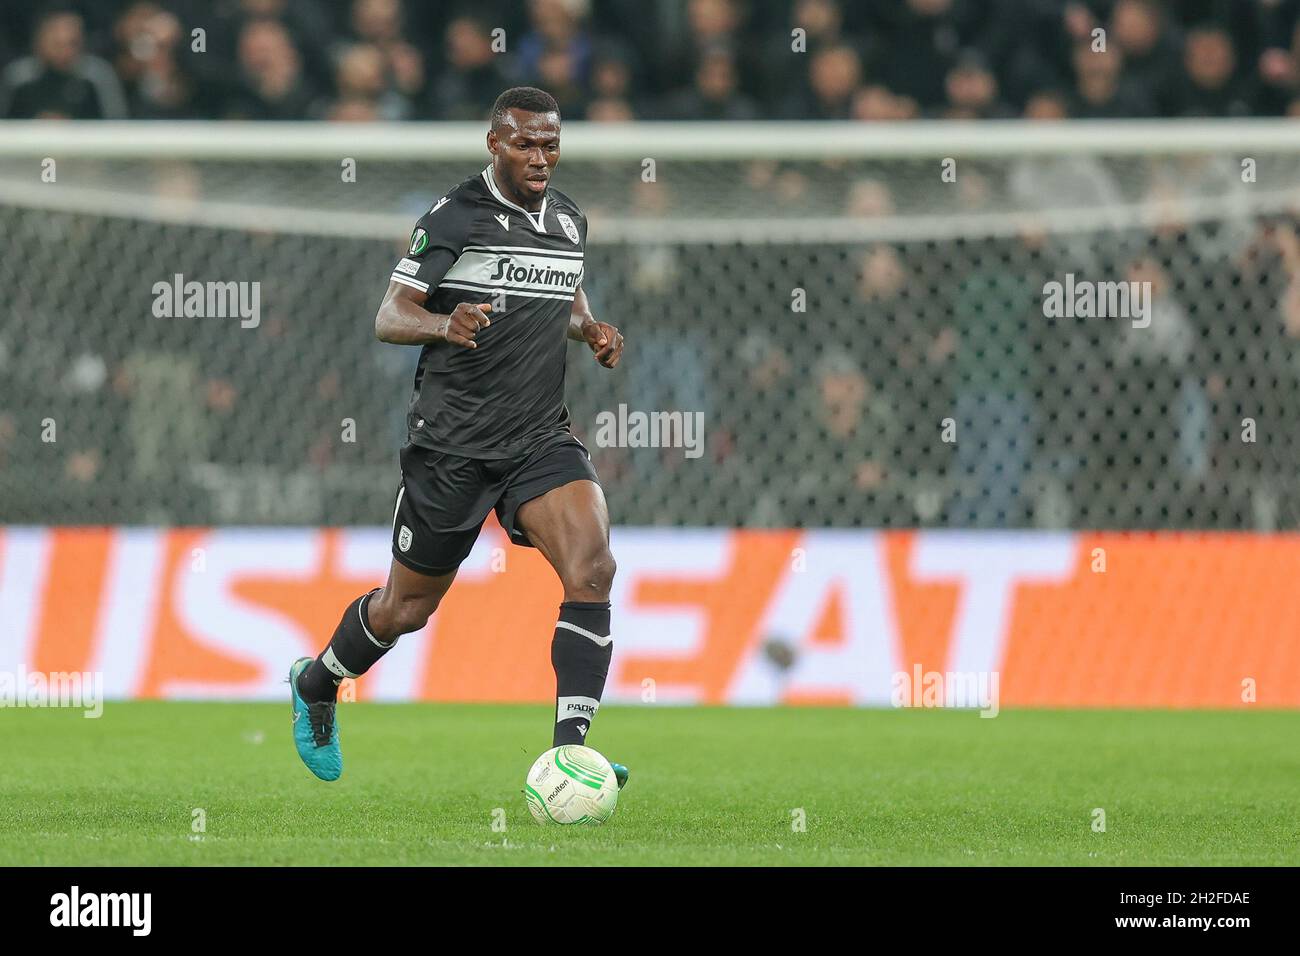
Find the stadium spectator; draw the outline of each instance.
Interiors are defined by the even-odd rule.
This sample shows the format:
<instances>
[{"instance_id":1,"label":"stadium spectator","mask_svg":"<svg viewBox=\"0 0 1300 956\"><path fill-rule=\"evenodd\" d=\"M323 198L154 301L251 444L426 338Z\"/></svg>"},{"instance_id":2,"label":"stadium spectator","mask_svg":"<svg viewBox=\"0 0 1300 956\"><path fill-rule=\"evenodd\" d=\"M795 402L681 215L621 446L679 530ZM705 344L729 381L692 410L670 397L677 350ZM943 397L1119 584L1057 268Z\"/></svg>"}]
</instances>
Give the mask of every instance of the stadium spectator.
<instances>
[{"instance_id":1,"label":"stadium spectator","mask_svg":"<svg viewBox=\"0 0 1300 956\"><path fill-rule=\"evenodd\" d=\"M1023 118L1028 119L1058 121L1068 118L1068 104L1065 95L1058 90L1052 89L1042 89L1032 94L1027 100L1023 113Z\"/></svg>"},{"instance_id":2,"label":"stadium spectator","mask_svg":"<svg viewBox=\"0 0 1300 956\"><path fill-rule=\"evenodd\" d=\"M593 59L591 83L592 99L587 106L586 119L603 122L625 121L636 118L638 112L633 105L632 69L629 56L618 48L606 47Z\"/></svg>"},{"instance_id":3,"label":"stadium spectator","mask_svg":"<svg viewBox=\"0 0 1300 956\"><path fill-rule=\"evenodd\" d=\"M846 34L843 28L843 12L836 0L796 0L790 6L790 18L786 31L776 30L767 42L761 78L763 82L762 94L765 101L779 109L791 98L805 99L813 95L808 81L807 62L809 57L827 48L849 45L860 51L866 44L857 37ZM796 36L802 45L796 50Z\"/></svg>"},{"instance_id":4,"label":"stadium spectator","mask_svg":"<svg viewBox=\"0 0 1300 956\"><path fill-rule=\"evenodd\" d=\"M885 182L877 179L860 179L850 185L845 211L847 215L858 217L883 217L893 215L896 207L888 186Z\"/></svg>"},{"instance_id":5,"label":"stadium spectator","mask_svg":"<svg viewBox=\"0 0 1300 956\"><path fill-rule=\"evenodd\" d=\"M344 97L330 105L324 117L328 121L333 122L356 123L379 122L382 118L377 104L373 99L365 98L350 98Z\"/></svg>"},{"instance_id":6,"label":"stadium spectator","mask_svg":"<svg viewBox=\"0 0 1300 956\"><path fill-rule=\"evenodd\" d=\"M997 79L980 54L972 50L962 55L945 77L945 87L947 103L941 114L941 118L973 120L977 119L1006 118L1011 115L1010 109L1000 101Z\"/></svg>"},{"instance_id":7,"label":"stadium spectator","mask_svg":"<svg viewBox=\"0 0 1300 956\"><path fill-rule=\"evenodd\" d=\"M1278 4L1263 5L1258 9L1262 16L1269 11L1274 16L1264 16L1265 22L1261 28L1261 46L1256 65L1259 99L1256 105L1256 112L1267 114L1284 113L1300 88L1300 0L1284 0Z\"/></svg>"},{"instance_id":8,"label":"stadium spectator","mask_svg":"<svg viewBox=\"0 0 1300 956\"><path fill-rule=\"evenodd\" d=\"M987 19L969 31L962 49L976 50L984 56L998 80L1002 98L1014 108L1020 109L1034 91L1068 85L1070 53L1074 43L1069 39L1061 4L1036 0L994 0L988 5Z\"/></svg>"},{"instance_id":9,"label":"stadium spectator","mask_svg":"<svg viewBox=\"0 0 1300 956\"><path fill-rule=\"evenodd\" d=\"M807 92L789 100L784 114L790 118L847 119L851 116L854 96L861 83L862 69L858 51L846 44L826 47L811 55L808 73Z\"/></svg>"},{"instance_id":10,"label":"stadium spectator","mask_svg":"<svg viewBox=\"0 0 1300 956\"><path fill-rule=\"evenodd\" d=\"M359 43L376 51L379 56L383 92L379 95L380 113L385 120L411 119L416 113L415 104L424 99L426 82L424 61L420 52L404 38L402 5L398 0L355 0L352 9L352 29Z\"/></svg>"},{"instance_id":11,"label":"stadium spectator","mask_svg":"<svg viewBox=\"0 0 1300 956\"><path fill-rule=\"evenodd\" d=\"M886 526L911 517L901 516L886 500L887 489L893 474L893 450L898 447L899 417L892 401L873 385L854 358L844 353L831 353L820 360L815 367L813 390L801 419L805 447L817 447L819 467L809 470L803 461L790 462L794 467L786 477L794 500L801 506L812 506L843 515L852 523Z\"/></svg>"},{"instance_id":12,"label":"stadium spectator","mask_svg":"<svg viewBox=\"0 0 1300 956\"><path fill-rule=\"evenodd\" d=\"M555 97L562 114L581 115L585 109L585 89L589 74L592 42L585 25L590 11L589 0L530 0L528 9L531 28L520 40L515 60L516 75L520 82L543 86Z\"/></svg>"},{"instance_id":13,"label":"stadium spectator","mask_svg":"<svg viewBox=\"0 0 1300 956\"><path fill-rule=\"evenodd\" d=\"M354 110L362 104L369 104L373 115L383 120L394 121L408 119L414 114L415 104L391 80L388 61L380 47L367 43L360 43L351 47L340 57L336 77L336 85L340 98Z\"/></svg>"},{"instance_id":14,"label":"stadium spectator","mask_svg":"<svg viewBox=\"0 0 1300 956\"><path fill-rule=\"evenodd\" d=\"M860 260L858 283L853 296L846 303L853 313L865 311L872 316L906 314L919 316L924 303L913 300L913 293L909 286L909 274L899 250L887 244L876 244L866 251ZM920 322L913 322L902 328L888 329L894 339L882 347L893 357L892 368L900 379L881 383L890 390L906 388L909 383L914 383L932 357L946 358L946 350L936 352Z\"/></svg>"},{"instance_id":15,"label":"stadium spectator","mask_svg":"<svg viewBox=\"0 0 1300 956\"><path fill-rule=\"evenodd\" d=\"M1020 208L1059 207L1063 206L1081 209L1099 208L1118 204L1122 198L1119 184L1105 167L1093 157L1071 155L1026 157L1013 163L1008 179L1008 191ZM1066 118L1066 108L1063 95L1052 91L1045 91L1034 96L1026 106L1026 119L1054 121Z\"/></svg>"},{"instance_id":16,"label":"stadium spectator","mask_svg":"<svg viewBox=\"0 0 1300 956\"><path fill-rule=\"evenodd\" d=\"M739 79L734 58L730 52L721 47L704 54L699 62L693 86L682 90L668 99L665 110L666 118L681 120L750 120L759 118L757 104L738 90Z\"/></svg>"},{"instance_id":17,"label":"stadium spectator","mask_svg":"<svg viewBox=\"0 0 1300 956\"><path fill-rule=\"evenodd\" d=\"M444 69L433 81L431 89L432 112L435 118L450 120L481 120L486 111L482 104L490 103L507 84L498 55L492 49L492 38L484 21L472 16L461 16L450 21L446 27Z\"/></svg>"},{"instance_id":18,"label":"stadium spectator","mask_svg":"<svg viewBox=\"0 0 1300 956\"><path fill-rule=\"evenodd\" d=\"M330 9L346 0L239 0L233 14L225 14L229 7L217 6L214 12L216 17L227 16L236 39L244 26L253 21L272 20L282 25L292 43L306 87L315 90L328 90L335 66L330 56L330 47L337 41L346 42L347 38L330 15ZM207 14L192 19L206 21ZM231 47L230 56L237 56L237 50Z\"/></svg>"},{"instance_id":19,"label":"stadium spectator","mask_svg":"<svg viewBox=\"0 0 1300 956\"><path fill-rule=\"evenodd\" d=\"M220 86L195 75L184 65L182 28L179 17L153 2L141 2L130 5L113 26L116 49L114 64L125 88L131 117L147 119L193 119L211 115L220 108Z\"/></svg>"},{"instance_id":20,"label":"stadium spectator","mask_svg":"<svg viewBox=\"0 0 1300 956\"><path fill-rule=\"evenodd\" d=\"M730 52L734 58L737 90L753 90L755 71L739 59L741 50L746 48L740 33L740 10L735 0L689 0L687 7L687 28L683 34L674 35L667 33L660 39L660 47L652 61L659 69L654 81L661 91L675 91L690 78L696 78L703 59L712 52L722 50Z\"/></svg>"},{"instance_id":21,"label":"stadium spectator","mask_svg":"<svg viewBox=\"0 0 1300 956\"><path fill-rule=\"evenodd\" d=\"M299 52L285 26L275 19L251 20L241 30L238 42L238 58L241 80L241 87L232 106L231 113L234 118L274 120L307 119L316 97L304 77Z\"/></svg>"},{"instance_id":22,"label":"stadium spectator","mask_svg":"<svg viewBox=\"0 0 1300 956\"><path fill-rule=\"evenodd\" d=\"M543 51L536 62L536 75L531 81L544 88L553 95L563 115L583 116L587 108L587 90L583 78L580 74L581 62L570 45L549 48Z\"/></svg>"},{"instance_id":23,"label":"stadium spectator","mask_svg":"<svg viewBox=\"0 0 1300 956\"><path fill-rule=\"evenodd\" d=\"M1181 36L1164 18L1162 8L1153 0L1119 0L1111 14L1110 39L1123 55L1123 74L1127 82L1147 91L1154 112L1162 116L1176 115L1179 105L1177 99L1178 89L1182 82L1180 63Z\"/></svg>"},{"instance_id":24,"label":"stadium spectator","mask_svg":"<svg viewBox=\"0 0 1300 956\"><path fill-rule=\"evenodd\" d=\"M915 100L923 109L932 111L942 106L944 101L944 81L961 48L960 25L952 9L952 0L907 0L894 23L890 24L882 64L882 78L891 90Z\"/></svg>"},{"instance_id":25,"label":"stadium spectator","mask_svg":"<svg viewBox=\"0 0 1300 956\"><path fill-rule=\"evenodd\" d=\"M988 0L896 0L891 4L861 5L834 0L679 0L678 4L646 5L630 0L532 0L523 8L485 1L463 7L449 20L415 15L415 6L396 0L230 0L198 15L193 0L76 0L44 14L0 2L0 116L280 119L323 116L362 119L480 119L480 104L514 81L551 87L567 116L607 121L687 115L699 118L853 118L870 121L919 117L986 118L1018 113L1040 91L1064 89L1072 117L1300 115L1300 0L1188 0L1173 5L1154 0ZM383 92L338 88L365 70L351 52L361 45L379 50L382 61ZM13 36L36 36L35 54L14 60ZM189 50L190 32L201 25L208 35L202 52ZM271 38L269 23L284 33Z\"/></svg>"},{"instance_id":26,"label":"stadium spectator","mask_svg":"<svg viewBox=\"0 0 1300 956\"><path fill-rule=\"evenodd\" d=\"M63 10L47 14L37 22L33 42L33 53L8 65L0 78L0 117L15 119L59 118L80 119L120 119L128 117L127 107L118 78L106 61L84 52L83 18L74 12Z\"/></svg>"},{"instance_id":27,"label":"stadium spectator","mask_svg":"<svg viewBox=\"0 0 1300 956\"><path fill-rule=\"evenodd\" d=\"M1111 46L1104 51L1096 51L1087 43L1076 46L1071 59L1074 67L1075 87L1069 112L1072 117L1090 119L1109 119L1140 115L1152 115L1151 101L1140 87L1128 85L1123 76L1123 54Z\"/></svg>"},{"instance_id":28,"label":"stadium spectator","mask_svg":"<svg viewBox=\"0 0 1300 956\"><path fill-rule=\"evenodd\" d=\"M744 489L747 502L736 516L736 520L760 525L779 524L782 510L780 495L786 488L787 476L798 469L804 458L798 443L799 430L803 424L799 408L793 407L790 396L798 390L791 355L794 350L772 323L765 328L755 329L740 342L736 352L745 398L741 403L725 403L720 410L726 417L721 428L733 437L734 454L728 463L739 465L726 478Z\"/></svg>"},{"instance_id":29,"label":"stadium spectator","mask_svg":"<svg viewBox=\"0 0 1300 956\"><path fill-rule=\"evenodd\" d=\"M836 0L796 0L791 6L790 27L803 29L808 53L822 48L837 45L847 40L843 31L843 12ZM790 37L784 35L780 41L788 50Z\"/></svg>"},{"instance_id":30,"label":"stadium spectator","mask_svg":"<svg viewBox=\"0 0 1300 956\"><path fill-rule=\"evenodd\" d=\"M1024 495L1036 435L1032 388L1037 361L1033 331L1041 325L1041 302L1023 264L1011 267L1012 256L1006 250L1000 255L992 251L960 281L953 304L958 346L952 353L956 381L954 429L956 487L949 505L949 520L957 527L988 527L1024 524L1028 505Z\"/></svg>"},{"instance_id":31,"label":"stadium spectator","mask_svg":"<svg viewBox=\"0 0 1300 956\"><path fill-rule=\"evenodd\" d=\"M864 86L855 92L852 107L852 118L864 121L897 121L917 118L921 113L918 104L909 97L895 95L883 85Z\"/></svg>"},{"instance_id":32,"label":"stadium spectator","mask_svg":"<svg viewBox=\"0 0 1300 956\"><path fill-rule=\"evenodd\" d=\"M1207 464L1208 402L1200 382L1186 371L1195 343L1196 334L1185 307L1175 294L1170 276L1157 260L1149 255L1140 255L1129 264L1123 279L1148 289L1149 324L1122 323L1116 345L1114 366L1129 394L1137 396L1165 395L1175 397L1163 409L1147 409L1148 430L1129 429L1133 459L1149 478L1157 479L1174 464L1187 476L1202 476ZM1151 416L1163 413L1166 425L1151 424Z\"/></svg>"},{"instance_id":33,"label":"stadium spectator","mask_svg":"<svg viewBox=\"0 0 1300 956\"><path fill-rule=\"evenodd\" d=\"M1180 114L1189 117L1222 116L1250 116L1252 98L1251 81L1237 77L1236 57L1230 36L1223 29L1215 27L1201 27L1190 32L1187 38L1184 57L1186 80L1181 86Z\"/></svg>"}]
</instances>

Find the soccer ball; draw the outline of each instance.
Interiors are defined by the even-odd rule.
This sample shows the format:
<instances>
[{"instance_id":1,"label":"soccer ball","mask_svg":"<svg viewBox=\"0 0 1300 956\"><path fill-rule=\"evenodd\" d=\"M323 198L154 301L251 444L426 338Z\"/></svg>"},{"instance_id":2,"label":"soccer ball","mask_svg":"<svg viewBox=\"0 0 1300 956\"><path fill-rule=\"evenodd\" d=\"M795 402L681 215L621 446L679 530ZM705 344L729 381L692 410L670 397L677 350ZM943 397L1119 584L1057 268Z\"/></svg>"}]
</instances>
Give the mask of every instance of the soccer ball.
<instances>
[{"instance_id":1,"label":"soccer ball","mask_svg":"<svg viewBox=\"0 0 1300 956\"><path fill-rule=\"evenodd\" d=\"M580 824L597 825L609 819L616 807L618 795L617 779L609 763L599 752L585 746L567 745L548 750L537 759L527 775L524 792L530 812L539 823Z\"/></svg>"}]
</instances>

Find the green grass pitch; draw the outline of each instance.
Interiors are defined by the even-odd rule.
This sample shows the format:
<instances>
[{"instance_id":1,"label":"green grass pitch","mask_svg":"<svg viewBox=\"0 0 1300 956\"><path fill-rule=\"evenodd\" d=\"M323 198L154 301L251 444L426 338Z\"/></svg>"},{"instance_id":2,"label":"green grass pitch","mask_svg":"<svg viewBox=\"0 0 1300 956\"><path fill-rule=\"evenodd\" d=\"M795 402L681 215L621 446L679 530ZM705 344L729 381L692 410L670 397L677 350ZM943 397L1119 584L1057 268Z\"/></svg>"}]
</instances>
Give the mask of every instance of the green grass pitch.
<instances>
[{"instance_id":1,"label":"green grass pitch","mask_svg":"<svg viewBox=\"0 0 1300 956\"><path fill-rule=\"evenodd\" d=\"M549 745L550 708L543 706L345 704L339 707L346 773L339 783L319 783L300 763L293 749L286 704L109 702L99 720L71 710L0 710L0 864L123 865L647 864L847 864L1296 865L1300 860L1300 712L1006 711L992 720L965 711L606 707L597 721L589 743L633 770L615 816L601 828L535 825L520 794L523 778L534 757ZM1105 810L1105 833L1093 830L1094 808ZM192 831L201 810L203 833Z\"/></svg>"}]
</instances>

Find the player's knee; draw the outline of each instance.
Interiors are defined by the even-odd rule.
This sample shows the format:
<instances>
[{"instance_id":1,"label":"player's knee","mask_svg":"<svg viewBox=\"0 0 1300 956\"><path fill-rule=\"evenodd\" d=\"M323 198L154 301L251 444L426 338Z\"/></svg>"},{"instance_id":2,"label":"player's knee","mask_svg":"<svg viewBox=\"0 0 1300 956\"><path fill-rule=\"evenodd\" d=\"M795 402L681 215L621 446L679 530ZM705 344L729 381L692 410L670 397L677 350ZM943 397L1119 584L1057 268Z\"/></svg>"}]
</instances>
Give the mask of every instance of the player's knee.
<instances>
[{"instance_id":1,"label":"player's knee","mask_svg":"<svg viewBox=\"0 0 1300 956\"><path fill-rule=\"evenodd\" d=\"M608 548L602 548L573 563L564 576L564 584L566 595L571 599L597 602L608 600L610 591L617 567L613 556Z\"/></svg>"}]
</instances>

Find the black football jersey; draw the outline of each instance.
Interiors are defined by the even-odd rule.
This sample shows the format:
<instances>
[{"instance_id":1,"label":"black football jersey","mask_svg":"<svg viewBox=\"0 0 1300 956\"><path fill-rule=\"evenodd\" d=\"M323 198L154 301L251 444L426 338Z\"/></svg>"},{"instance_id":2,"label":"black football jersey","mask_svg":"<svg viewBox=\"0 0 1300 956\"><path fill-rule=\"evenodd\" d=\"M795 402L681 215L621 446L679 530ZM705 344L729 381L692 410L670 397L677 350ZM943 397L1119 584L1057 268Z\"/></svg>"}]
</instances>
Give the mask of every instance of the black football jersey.
<instances>
[{"instance_id":1,"label":"black football jersey","mask_svg":"<svg viewBox=\"0 0 1300 956\"><path fill-rule=\"evenodd\" d=\"M411 443L466 457L493 459L517 457L550 433L568 430L570 418L564 402L565 359L572 302L583 278L587 222L578 206L558 190L548 187L539 210L531 213L502 195L490 166L441 197L417 222L406 254L397 264L390 279L430 294L424 308L436 314L450 314L460 302L492 305L489 326L477 332L475 349L440 341L423 346L407 420Z\"/></svg>"}]
</instances>

